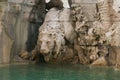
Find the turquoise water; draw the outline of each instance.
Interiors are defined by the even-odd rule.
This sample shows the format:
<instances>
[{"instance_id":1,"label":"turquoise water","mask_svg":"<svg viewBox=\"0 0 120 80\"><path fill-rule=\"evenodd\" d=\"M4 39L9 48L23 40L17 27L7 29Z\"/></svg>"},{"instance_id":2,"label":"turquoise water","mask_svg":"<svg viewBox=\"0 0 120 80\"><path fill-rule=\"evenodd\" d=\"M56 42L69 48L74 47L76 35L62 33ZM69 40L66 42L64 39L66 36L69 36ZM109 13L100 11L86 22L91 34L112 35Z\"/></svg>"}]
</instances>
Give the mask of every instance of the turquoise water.
<instances>
[{"instance_id":1,"label":"turquoise water","mask_svg":"<svg viewBox=\"0 0 120 80\"><path fill-rule=\"evenodd\" d=\"M115 71L111 68L92 68L84 66L78 65L50 65L42 64L40 65L12 65L1 67L0 68L0 80L120 80L120 71Z\"/></svg>"}]
</instances>

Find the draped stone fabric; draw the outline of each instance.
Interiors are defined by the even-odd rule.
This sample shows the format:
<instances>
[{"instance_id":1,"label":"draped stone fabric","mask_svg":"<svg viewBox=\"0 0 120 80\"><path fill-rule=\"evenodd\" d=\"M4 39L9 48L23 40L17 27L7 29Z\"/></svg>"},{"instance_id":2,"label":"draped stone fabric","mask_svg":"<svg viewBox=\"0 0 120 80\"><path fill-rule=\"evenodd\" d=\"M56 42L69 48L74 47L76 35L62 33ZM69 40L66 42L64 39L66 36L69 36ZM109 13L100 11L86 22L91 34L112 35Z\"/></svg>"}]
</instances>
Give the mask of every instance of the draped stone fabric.
<instances>
[{"instance_id":1,"label":"draped stone fabric","mask_svg":"<svg viewBox=\"0 0 120 80\"><path fill-rule=\"evenodd\" d=\"M30 14L28 19L29 23L28 28L28 36L26 44L26 49L29 53L30 52L34 49L36 44L37 44L38 35L39 31L39 28L42 24L43 23L46 11L45 8L45 0L35 0L36 2L34 6L33 5L32 10L27 14Z\"/></svg>"},{"instance_id":2,"label":"draped stone fabric","mask_svg":"<svg viewBox=\"0 0 120 80\"><path fill-rule=\"evenodd\" d=\"M4 15L2 17L2 21L3 27L1 27L0 26L0 52L1 57L3 56L7 56L7 57L4 57L4 59L0 58L1 59L1 62L3 62L2 60L6 59L5 60L7 61L4 61L5 62L9 63L11 61L17 61L22 60L18 57L18 53L22 50L29 50L29 51L33 49L36 44L37 40L38 29L44 19L45 11L45 0L8 0L8 3L5 8ZM34 14L33 18L30 18L32 14L33 16ZM1 28L2 28L2 32L1 29ZM28 44L29 42L29 46ZM27 43L27 47L26 45ZM7 55L8 54L9 54L8 56ZM32 21L33 20L35 21Z\"/></svg>"},{"instance_id":3,"label":"draped stone fabric","mask_svg":"<svg viewBox=\"0 0 120 80\"><path fill-rule=\"evenodd\" d=\"M6 31L6 30L2 22L3 22L2 17L4 13L6 7L6 3L4 2L1 3L0 1L0 63L9 63L10 61L10 55L11 57L10 53L11 55L11 50L13 42L13 41Z\"/></svg>"}]
</instances>

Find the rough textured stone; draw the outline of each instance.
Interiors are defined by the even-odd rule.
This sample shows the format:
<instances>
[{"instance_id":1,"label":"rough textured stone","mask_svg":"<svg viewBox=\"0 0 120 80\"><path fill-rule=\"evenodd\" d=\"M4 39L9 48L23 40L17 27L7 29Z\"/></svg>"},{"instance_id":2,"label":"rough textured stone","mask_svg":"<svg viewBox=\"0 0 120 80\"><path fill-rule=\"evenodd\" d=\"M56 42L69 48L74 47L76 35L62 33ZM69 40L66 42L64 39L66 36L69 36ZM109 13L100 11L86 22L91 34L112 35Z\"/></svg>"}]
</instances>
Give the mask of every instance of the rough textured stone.
<instances>
[{"instance_id":1,"label":"rough textured stone","mask_svg":"<svg viewBox=\"0 0 120 80\"><path fill-rule=\"evenodd\" d=\"M119 54L120 50L120 47L112 46L109 48L109 52L108 61L109 65L114 65L112 66L119 65L120 65L120 52Z\"/></svg>"},{"instance_id":2,"label":"rough textured stone","mask_svg":"<svg viewBox=\"0 0 120 80\"><path fill-rule=\"evenodd\" d=\"M5 58L4 56L4 60L7 60L3 62L12 61L12 62L15 61L19 61L18 54L21 50L25 50L26 48L26 44L28 37L28 33L29 33L36 34L34 35L32 35L30 39L29 37L29 40L33 40L33 42L31 43L35 44L35 38L37 40L37 38L36 31L38 32L38 29L40 25L41 23L42 25L42 21L41 20L39 25L39 23L38 23L40 19L44 20L45 10L45 4L44 0L40 0L43 1L35 7L33 7L33 6L38 3L35 3L35 0L8 0L8 4L7 5L9 6L4 7L5 9L4 14L2 18L3 29L1 30L2 27L0 27L0 38L1 42L0 43L3 43L0 46L1 55L6 56ZM34 14L33 9L35 11L36 11L35 15L37 15L37 17L35 16L33 17L37 18L36 21L31 23L29 20L30 20L30 14ZM34 37L35 35L36 35L36 37ZM1 60L3 60L2 57ZM36 8L37 6L37 10ZM36 44L37 42L36 40ZM12 44L13 42L13 46ZM6 51L5 49L6 47ZM8 53L8 57L7 55ZM34 24L35 23L37 24ZM31 26L33 27L30 27ZM34 32L31 32L32 31Z\"/></svg>"},{"instance_id":3,"label":"rough textured stone","mask_svg":"<svg viewBox=\"0 0 120 80\"><path fill-rule=\"evenodd\" d=\"M90 65L92 66L107 66L108 64L108 63L105 57L101 57L95 61Z\"/></svg>"},{"instance_id":4,"label":"rough textured stone","mask_svg":"<svg viewBox=\"0 0 120 80\"><path fill-rule=\"evenodd\" d=\"M74 4L85 3L91 3L89 4L93 3L97 3L99 1L97 0L72 0L73 5Z\"/></svg>"},{"instance_id":5,"label":"rough textured stone","mask_svg":"<svg viewBox=\"0 0 120 80\"><path fill-rule=\"evenodd\" d=\"M48 62L50 58L53 58L54 57L56 61L57 59L55 58L58 58L59 61L58 55L59 56L61 57L60 59L62 59L62 56L65 57L62 55L65 55L64 51L66 51L63 49L67 49L65 47L65 39L71 43L73 43L75 35L75 32L72 26L72 22L70 22L70 9L64 8L63 10L59 10L55 8L51 8L46 15L45 20L43 24L39 29L39 36L37 46L39 48L37 48L40 53L44 55L46 62ZM69 25L69 30L68 28Z\"/></svg>"},{"instance_id":6,"label":"rough textured stone","mask_svg":"<svg viewBox=\"0 0 120 80\"><path fill-rule=\"evenodd\" d=\"M61 18L62 21L57 22L66 23L61 26L67 26L64 28L69 32L66 33L70 34L68 33L72 32L67 30L71 29L67 27L72 25L67 25L67 22L72 20L73 22L73 31L76 31L77 35L73 41L69 41L71 37L73 40L73 36L70 36L70 38L66 37L65 36L66 40L60 35L56 35L60 37L55 39L59 39L58 44L57 41L55 46L60 47L57 49L53 49L57 52L53 51L53 52L50 56L43 56L43 54L41 54L45 51L40 50L41 49L40 42L38 38L38 30L39 26L42 25L46 12L45 9L45 0L8 0L8 5L9 5L6 10L2 19L2 25L0 25L0 54L0 63L9 63L11 58L16 61L18 58L17 56L19 52L23 50L28 50L24 52L20 56L26 59L35 59L35 62L39 62L40 59L44 60L49 61L49 57L51 62L64 62L76 64L77 63L86 64L90 64L94 66L97 65L112 65L116 67L117 68L119 68L120 63L118 62L120 61L119 46L120 42L119 37L120 37L119 32L120 11L119 10L119 0L70 0L72 1L71 12L72 10L71 15L72 19L66 21L64 18L65 14L60 14L64 17ZM51 22L46 26L56 26L55 19L57 18L54 14L56 13L52 12L55 13L50 15L46 15L46 17L48 16L49 17ZM61 2L61 9L60 7L58 2L58 4L52 5L51 4L49 8L53 7L57 7L57 8L62 10L63 6ZM61 47L65 49L66 50L60 49L62 44L60 38L65 41L64 48L63 46ZM51 17L55 16L53 19L55 20L51 21ZM34 48L36 49L40 48L39 49L39 51L33 50ZM53 4L57 0L53 0ZM69 45L68 46L69 42L73 43ZM33 53L30 56L29 52ZM46 34L50 32L49 30ZM38 44L37 47L34 46ZM50 27L47 29L50 30ZM41 30L39 33L42 33ZM38 43L37 44L37 39L38 39ZM0 8L0 12L1 14L1 10ZM63 10L59 11L62 12ZM49 19L48 21L45 22L49 22ZM1 19L0 22L1 24Z\"/></svg>"},{"instance_id":7,"label":"rough textured stone","mask_svg":"<svg viewBox=\"0 0 120 80\"><path fill-rule=\"evenodd\" d=\"M2 16L6 7L6 3L1 3L0 6L0 63L10 63L11 56L10 58L11 54L11 50L13 42L13 41L6 31L6 28L3 26L2 21Z\"/></svg>"},{"instance_id":8,"label":"rough textured stone","mask_svg":"<svg viewBox=\"0 0 120 80\"><path fill-rule=\"evenodd\" d=\"M111 27L113 23L112 24L112 19L110 10L112 10L111 4L112 3L111 0L100 0L97 4L96 2L98 1L88 0L74 0L72 5L71 8L71 14L73 23L73 27L77 34L76 40L72 46L73 47L68 47L64 49L66 50L65 53L69 52L67 53L69 54L65 54L65 58L63 58L65 61L72 62L72 60L74 60L73 63L75 62L75 63L88 64L93 63L95 61L94 65L98 64L103 65L101 64L107 65L107 61L104 58L106 56L108 56L109 52L108 53L108 48L109 47L105 46L110 44L108 42L107 44L106 33L109 32L108 27ZM51 23L47 25L48 26L50 27L54 25L54 27L57 27L53 24L55 24L55 21L59 19L55 15L57 13L54 13L56 11L52 10L55 11L48 15L46 15L46 17L48 16L48 22L52 22ZM39 44L41 42L39 41L44 41L46 40L40 40L38 39L39 50L42 53L44 53L44 51L39 49L42 47ZM44 57L46 61L49 61L49 56L50 58L52 54L53 55L56 53L52 53L51 55L46 57L46 56ZM59 62L62 58L63 57L58 57L58 58L54 60L54 59L51 61L55 61L55 60ZM49 28L45 27L45 28L46 29L42 31L51 30ZM45 38L47 36L42 36L42 38ZM44 23L42 27L46 26ZM51 31L47 31L46 34L50 32ZM55 30L57 29L53 28L51 29ZM41 29L40 29L40 33L42 33ZM55 16L55 17L51 19L54 15ZM66 40L65 43L68 43ZM102 63L100 62L105 61ZM65 22L64 19L63 22ZM47 51L46 55L48 53ZM47 12L49 13L49 11ZM64 15L63 13L62 15ZM103 58L101 58L102 56ZM70 20L71 22L71 19ZM59 43L60 45L60 42ZM66 58L67 57L69 58Z\"/></svg>"}]
</instances>

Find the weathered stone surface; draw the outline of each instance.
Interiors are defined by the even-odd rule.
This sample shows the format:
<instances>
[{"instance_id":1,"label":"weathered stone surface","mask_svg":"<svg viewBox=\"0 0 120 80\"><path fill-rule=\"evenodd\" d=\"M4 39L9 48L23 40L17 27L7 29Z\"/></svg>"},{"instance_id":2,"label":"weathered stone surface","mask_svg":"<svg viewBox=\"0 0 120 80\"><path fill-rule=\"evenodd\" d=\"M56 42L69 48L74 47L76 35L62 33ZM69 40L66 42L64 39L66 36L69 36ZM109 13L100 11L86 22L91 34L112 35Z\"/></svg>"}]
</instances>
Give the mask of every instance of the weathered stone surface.
<instances>
[{"instance_id":1,"label":"weathered stone surface","mask_svg":"<svg viewBox=\"0 0 120 80\"><path fill-rule=\"evenodd\" d=\"M37 41L37 38L33 36L37 35L36 34L36 31L38 31L39 26L41 23L42 25L42 20L44 20L45 10L45 5L44 0L42 0L42 2L35 7L32 6L36 4L35 1L36 0L8 0L8 4L6 5L9 5L3 8L6 8L4 14L2 18L2 23L4 27L3 26L3 30L1 26L0 27L0 33L1 31L0 36L1 36L0 38L1 42L0 43L3 43L0 46L1 55L6 56L8 57L5 57L3 58L6 60L10 60L7 62L12 61L19 61L18 54L21 50L25 50L26 48L26 42L28 38L28 33L30 33L35 34L35 35L32 35L30 40L31 40L35 41L34 38L36 38L36 39ZM36 20L30 24L30 15L33 14L34 16L32 17L36 18ZM6 45L8 48L7 50ZM6 48L6 52L5 49L5 47ZM1 60L3 60L2 57ZM7 55L5 54L8 54L8 56ZM6 62L8 61L3 61ZM34 9L34 13L33 11ZM35 11L35 15L34 14ZM40 23L39 25L39 21ZM35 22L36 24L34 24ZM37 26L35 25L37 24ZM30 27L31 25L31 29ZM4 39L4 43L3 41ZM36 42L37 44L37 42L36 40ZM13 46L12 44L13 42ZM31 32L32 31L34 32Z\"/></svg>"},{"instance_id":2,"label":"weathered stone surface","mask_svg":"<svg viewBox=\"0 0 120 80\"><path fill-rule=\"evenodd\" d=\"M17 3L22 3L24 1L22 0L8 0L8 2Z\"/></svg>"},{"instance_id":3,"label":"weathered stone surface","mask_svg":"<svg viewBox=\"0 0 120 80\"><path fill-rule=\"evenodd\" d=\"M107 29L112 25L111 20L110 13L110 9L109 5L111 5L107 2L110 0L103 0L99 2L98 3L98 8L101 20L103 24L106 28Z\"/></svg>"},{"instance_id":4,"label":"weathered stone surface","mask_svg":"<svg viewBox=\"0 0 120 80\"><path fill-rule=\"evenodd\" d=\"M6 7L6 3L0 3L0 63L10 63L11 56L10 58L11 54L11 50L13 42L13 41L6 31L6 28L3 26L2 21L2 16Z\"/></svg>"},{"instance_id":5,"label":"weathered stone surface","mask_svg":"<svg viewBox=\"0 0 120 80\"><path fill-rule=\"evenodd\" d=\"M109 65L113 65L111 66L115 65L116 61L116 53L117 53L115 49L115 47L110 47L109 50L109 54L108 61Z\"/></svg>"},{"instance_id":6,"label":"weathered stone surface","mask_svg":"<svg viewBox=\"0 0 120 80\"><path fill-rule=\"evenodd\" d=\"M99 1L97 0L72 0L72 3L74 4L87 3L91 3L89 4L93 3L97 3Z\"/></svg>"},{"instance_id":7,"label":"weathered stone surface","mask_svg":"<svg viewBox=\"0 0 120 80\"><path fill-rule=\"evenodd\" d=\"M75 23L75 30L78 35L77 39L78 39L77 45L78 43L79 47L82 47L83 49L83 53L80 54L79 59L82 60L82 58L85 60L81 61L84 65L86 60L88 63L89 64L93 62L101 57L106 56L108 52L108 50L106 46L104 46L105 44L106 38L104 37L106 29L103 24L103 22L102 24L99 18L98 13L98 12L96 4L94 4L94 8L92 5L89 5L89 7L87 5L87 9L88 8L90 8L89 10L85 9L86 7L84 6L82 6L83 5L85 5L81 3L81 4L81 6L75 5L72 6L72 12L73 20ZM92 17L87 17L91 15L86 14L87 12L88 11L92 9L95 8L93 9L97 11L91 11L95 13L90 14L94 16ZM78 51L78 53L80 52L82 51ZM88 13L90 13L89 11Z\"/></svg>"},{"instance_id":8,"label":"weathered stone surface","mask_svg":"<svg viewBox=\"0 0 120 80\"><path fill-rule=\"evenodd\" d=\"M108 64L108 63L105 57L100 57L100 58L93 62L90 66L107 66Z\"/></svg>"},{"instance_id":9,"label":"weathered stone surface","mask_svg":"<svg viewBox=\"0 0 120 80\"><path fill-rule=\"evenodd\" d=\"M46 12L45 5L45 0L38 0L38 3L37 1L36 5L33 6L29 16L29 21L28 19L29 23L28 31L29 35L28 33L28 38L26 44L26 50L30 52L34 49L37 43L38 36L39 30L39 28L43 23Z\"/></svg>"},{"instance_id":10,"label":"weathered stone surface","mask_svg":"<svg viewBox=\"0 0 120 80\"><path fill-rule=\"evenodd\" d=\"M2 52L1 58L1 60L2 58L1 63L10 63L11 58L10 55L11 57L11 52L13 41L3 29L3 31L2 35L1 33L2 37L0 36L2 38L1 45L2 46L1 51L2 51L1 54Z\"/></svg>"},{"instance_id":11,"label":"weathered stone surface","mask_svg":"<svg viewBox=\"0 0 120 80\"><path fill-rule=\"evenodd\" d=\"M71 19L69 19L70 15L68 15L70 12L66 14L66 12L61 13L64 11L63 6L62 4L60 8L59 3L54 5L49 5L52 7L56 7L58 8L57 13L55 9L50 13L45 16L49 18L44 19L45 13L46 13L45 8L45 0L39 0L43 2L41 2L33 0L8 0L8 4L9 6L4 13L2 25L0 25L0 54L0 63L9 63L11 58L16 61L17 60L19 61L17 54L21 51L20 55L23 59L31 59L38 63L40 59L47 61L53 62L57 63L62 62L77 64L75 63L87 64L91 64L92 66L101 65L112 65L116 67L117 68L119 68L120 63L118 62L120 61L119 48L120 43L119 36L120 38L119 29L119 23L120 19L119 8L119 0L72 0L72 4L71 9L72 12ZM38 34L38 29L40 25L42 25L39 32L39 37ZM77 36L73 35L72 31L77 33ZM43 19L44 21L45 21L42 26ZM72 23L74 25L72 25L68 23ZM74 22L69 22L72 20ZM49 45L50 43L50 48L48 47ZM23 50L28 50L26 51L22 51ZM38 41L37 43L37 39L38 37ZM27 41L27 45L26 47L26 43ZM32 54L28 53L31 52ZM61 11L59 9L62 9ZM52 38L51 36L52 33Z\"/></svg>"},{"instance_id":12,"label":"weathered stone surface","mask_svg":"<svg viewBox=\"0 0 120 80\"><path fill-rule=\"evenodd\" d=\"M39 36L37 45L38 49L39 52L44 55L46 62L48 62L50 58L50 61L52 57L52 59L54 58L59 61L58 55L59 56L61 57L60 60L62 59L62 55L64 58L63 54L64 56L65 54L64 52L66 48L65 47L65 38L71 43L73 43L75 35L75 32L72 26L72 22L70 22L70 9L64 8L63 10L59 10L55 8L51 8L53 9L50 9L46 15L45 20L43 24L39 29ZM69 25L69 30L68 28Z\"/></svg>"},{"instance_id":13,"label":"weathered stone surface","mask_svg":"<svg viewBox=\"0 0 120 80\"><path fill-rule=\"evenodd\" d=\"M70 62L68 61L77 60L72 62L80 62L82 64L89 64L93 62L101 57L103 57L107 55L108 53L108 48L105 46L104 46L106 42L105 33L106 29L104 23L101 22L99 18L102 18L103 20L103 16L107 17L107 18L111 18L105 13L109 13L109 11L107 1L105 4L101 4L103 5L101 11L103 11L103 12L107 10L107 12L103 13L99 13L104 15L102 16L101 16L98 14L99 12L98 8L95 3L91 5L92 4L88 4L86 5L81 2L81 3L72 6L72 18L73 22L75 22L73 27L76 32L78 34L77 38L76 36L77 42L74 42L74 47L72 46L71 48L66 45L68 47L66 48L64 53L66 53L69 49L71 54L64 54L66 55L70 55L70 58L64 58L64 60L69 59L66 61ZM46 55L48 56L44 56L45 60L48 61L52 57L52 61L54 61L53 57L54 58L57 58L52 56L54 56L56 55L56 53L58 46L57 46L59 42L59 48L60 48L62 42L59 41L56 45L54 45L53 41L54 38L50 37L49 39L49 32L51 34L50 32L55 33L57 33L53 31L58 29L55 28L59 26L59 25L55 26L57 25L55 24L60 24L55 22L57 21L66 23L68 21L64 20L64 17L60 19L59 20L60 16L61 18L60 14L58 19L58 13L61 11L56 12L54 8L51 12L51 13L47 14L46 17L49 17L45 19L45 21L40 29L40 33L38 41L38 51L44 55ZM51 46L50 48L46 48L48 47L46 43L49 40L50 40L52 45ZM56 39L60 39L58 38L64 39L60 36L59 30L58 33L59 38L57 37ZM56 59L55 60L58 61L63 58L59 57ZM66 28L64 29L68 31L69 34L68 27L67 29ZM54 26L53 28L49 28L52 26ZM54 48L53 45L54 46L56 46L55 50ZM58 51L59 53L60 49L58 49ZM61 15L65 15L66 14L61 14ZM70 40L66 37L68 40L68 41ZM51 54L51 50L53 50L52 52ZM50 52L49 55L48 54L48 52ZM43 42L44 44L44 45L42 44ZM93 11L90 10L92 9ZM52 40L50 39L51 38L52 38ZM47 34L48 36L46 36ZM53 36L55 37L55 35ZM70 20L71 22L71 19ZM45 36L42 36L43 35ZM76 43L78 44L75 44ZM58 55L58 52L57 54Z\"/></svg>"},{"instance_id":14,"label":"weathered stone surface","mask_svg":"<svg viewBox=\"0 0 120 80\"><path fill-rule=\"evenodd\" d=\"M120 65L120 53L119 53L120 52L120 47L112 46L109 49L108 63L109 63L109 65L112 65L117 67L116 65ZM118 66L118 67L120 67Z\"/></svg>"},{"instance_id":15,"label":"weathered stone surface","mask_svg":"<svg viewBox=\"0 0 120 80\"><path fill-rule=\"evenodd\" d=\"M117 13L118 11L119 13L120 9L119 7L120 7L119 3L120 5L120 0L113 0L113 8Z\"/></svg>"},{"instance_id":16,"label":"weathered stone surface","mask_svg":"<svg viewBox=\"0 0 120 80\"><path fill-rule=\"evenodd\" d=\"M77 4L72 4L72 7L76 6L77 7L81 7L82 11L82 12L86 17L88 19L88 23L89 21L90 23L96 20L95 17L97 13L97 7L95 3L90 4L88 3L81 3Z\"/></svg>"},{"instance_id":17,"label":"weathered stone surface","mask_svg":"<svg viewBox=\"0 0 120 80\"><path fill-rule=\"evenodd\" d=\"M113 2L111 2L110 10L112 22L114 23L115 22L119 22L120 20L120 10L119 6L120 2L119 0L113 0Z\"/></svg>"},{"instance_id":18,"label":"weathered stone surface","mask_svg":"<svg viewBox=\"0 0 120 80\"><path fill-rule=\"evenodd\" d=\"M8 0L1 0L0 2L6 2Z\"/></svg>"},{"instance_id":19,"label":"weathered stone surface","mask_svg":"<svg viewBox=\"0 0 120 80\"><path fill-rule=\"evenodd\" d=\"M18 4L10 3L6 10L4 14L3 20L4 20L3 24L4 24L6 31L8 34L12 39L13 41L14 39L14 43L11 50L12 50L11 53L12 53L11 56L13 60L15 55L16 57L17 55L17 54L21 49L25 49L25 45L27 38L27 34L28 22L26 19L25 21L21 14L23 13L20 14L21 8L19 8L21 5L18 6Z\"/></svg>"}]
</instances>

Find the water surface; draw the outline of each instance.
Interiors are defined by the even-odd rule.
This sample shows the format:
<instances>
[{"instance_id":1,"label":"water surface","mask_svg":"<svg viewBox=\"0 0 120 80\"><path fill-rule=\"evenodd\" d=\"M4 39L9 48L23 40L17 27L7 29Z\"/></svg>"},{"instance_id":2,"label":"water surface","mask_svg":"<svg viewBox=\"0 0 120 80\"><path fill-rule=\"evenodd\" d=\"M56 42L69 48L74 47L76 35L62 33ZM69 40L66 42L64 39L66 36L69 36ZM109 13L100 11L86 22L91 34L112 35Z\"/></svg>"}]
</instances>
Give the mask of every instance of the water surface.
<instances>
[{"instance_id":1,"label":"water surface","mask_svg":"<svg viewBox=\"0 0 120 80\"><path fill-rule=\"evenodd\" d=\"M0 68L0 80L120 80L120 71L115 71L111 68L102 67L102 68L97 67L95 68L91 68L86 66L76 65L55 65L47 64L35 65L31 64L33 65L9 65L1 67Z\"/></svg>"}]
</instances>

